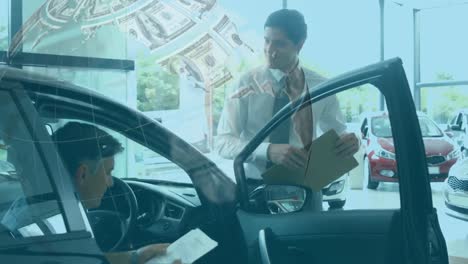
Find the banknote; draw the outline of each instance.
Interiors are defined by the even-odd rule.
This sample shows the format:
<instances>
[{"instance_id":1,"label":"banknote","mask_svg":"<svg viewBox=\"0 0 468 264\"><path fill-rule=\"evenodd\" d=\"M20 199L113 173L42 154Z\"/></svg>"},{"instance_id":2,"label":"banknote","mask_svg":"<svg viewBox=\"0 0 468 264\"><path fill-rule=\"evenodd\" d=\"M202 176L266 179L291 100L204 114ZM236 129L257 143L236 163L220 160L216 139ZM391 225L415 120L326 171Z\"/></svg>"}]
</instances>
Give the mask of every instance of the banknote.
<instances>
[{"instance_id":1,"label":"banknote","mask_svg":"<svg viewBox=\"0 0 468 264\"><path fill-rule=\"evenodd\" d=\"M91 19L100 17L108 15L112 13L111 7L108 2L110 2L106 0L92 0L88 2L89 13L89 17L87 18Z\"/></svg>"},{"instance_id":2,"label":"banknote","mask_svg":"<svg viewBox=\"0 0 468 264\"><path fill-rule=\"evenodd\" d=\"M192 14L197 14L195 15L200 18L204 15L203 14L211 10L215 6L216 2L216 0L176 0L176 1L179 5L180 6L187 11Z\"/></svg>"},{"instance_id":3,"label":"banknote","mask_svg":"<svg viewBox=\"0 0 468 264\"><path fill-rule=\"evenodd\" d=\"M190 28L196 24L188 17L167 4L157 1L153 1L148 5L147 5L141 9L144 15L142 17L143 22L146 27L151 28L156 27L165 38L169 41L177 37L185 32Z\"/></svg>"},{"instance_id":4,"label":"banknote","mask_svg":"<svg viewBox=\"0 0 468 264\"><path fill-rule=\"evenodd\" d=\"M252 48L249 46L241 39L236 26L234 22L226 15L224 15L220 20L214 27L213 30L223 38L231 47L236 48L241 46L245 46L247 48L252 52L254 52Z\"/></svg>"},{"instance_id":5,"label":"banknote","mask_svg":"<svg viewBox=\"0 0 468 264\"><path fill-rule=\"evenodd\" d=\"M149 48L154 49L166 43L166 41L162 38L158 37L158 34L154 34L154 32L150 32L142 23L138 13L135 12L127 16L118 19L118 23L120 30L128 34L132 37L139 41Z\"/></svg>"},{"instance_id":6,"label":"banknote","mask_svg":"<svg viewBox=\"0 0 468 264\"><path fill-rule=\"evenodd\" d=\"M138 1L139 0L129 0L123 1L119 0L115 0L111 3L111 7L114 12L115 12L128 7L134 3Z\"/></svg>"},{"instance_id":7,"label":"banknote","mask_svg":"<svg viewBox=\"0 0 468 264\"><path fill-rule=\"evenodd\" d=\"M59 20L61 22L65 22L69 20L77 9L72 6L71 7L67 1L59 0L54 0L47 3L46 14L55 20Z\"/></svg>"},{"instance_id":8,"label":"banknote","mask_svg":"<svg viewBox=\"0 0 468 264\"><path fill-rule=\"evenodd\" d=\"M158 1L152 1L147 5L140 9L126 16L117 19L120 30L141 42L152 51L164 45L182 34L192 27L195 23L191 19L169 6Z\"/></svg>"},{"instance_id":9,"label":"banknote","mask_svg":"<svg viewBox=\"0 0 468 264\"><path fill-rule=\"evenodd\" d=\"M179 52L161 60L160 63L162 67L170 68L174 62L182 60L189 67L191 72L199 72L203 79L202 80L209 89L213 89L222 85L234 77L226 66L225 63L228 57L228 52L222 48L222 46L215 41L208 33L201 37L201 38L190 44Z\"/></svg>"}]
</instances>

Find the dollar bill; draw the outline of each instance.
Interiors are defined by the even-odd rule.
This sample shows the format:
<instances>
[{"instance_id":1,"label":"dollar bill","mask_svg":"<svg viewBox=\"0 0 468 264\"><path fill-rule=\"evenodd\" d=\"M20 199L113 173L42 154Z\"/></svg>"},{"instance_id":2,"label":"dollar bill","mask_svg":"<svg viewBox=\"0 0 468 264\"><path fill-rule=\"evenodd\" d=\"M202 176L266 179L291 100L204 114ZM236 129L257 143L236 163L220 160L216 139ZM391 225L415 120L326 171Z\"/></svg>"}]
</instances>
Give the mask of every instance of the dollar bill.
<instances>
[{"instance_id":1,"label":"dollar bill","mask_svg":"<svg viewBox=\"0 0 468 264\"><path fill-rule=\"evenodd\" d=\"M64 22L69 20L72 18L76 20L78 16L80 16L84 14L83 18L90 20L103 17L104 16L110 15L114 12L120 10L129 6L138 0L77 0L73 1L65 0L48 0L47 5L46 11L49 17L55 21Z\"/></svg>"},{"instance_id":2,"label":"dollar bill","mask_svg":"<svg viewBox=\"0 0 468 264\"><path fill-rule=\"evenodd\" d=\"M75 10L75 9L71 7L67 1L59 0L52 0L54 1L49 1L47 4L46 13L51 19L58 20L61 22L65 22L70 19L70 17L74 14Z\"/></svg>"},{"instance_id":3,"label":"dollar bill","mask_svg":"<svg viewBox=\"0 0 468 264\"><path fill-rule=\"evenodd\" d=\"M134 3L138 1L139 0L114 0L111 4L111 6L114 12L115 12L128 7Z\"/></svg>"},{"instance_id":4,"label":"dollar bill","mask_svg":"<svg viewBox=\"0 0 468 264\"><path fill-rule=\"evenodd\" d=\"M192 14L197 14L195 15L200 18L204 15L203 14L211 10L215 6L216 2L216 0L176 0L177 3L184 9Z\"/></svg>"},{"instance_id":5,"label":"dollar bill","mask_svg":"<svg viewBox=\"0 0 468 264\"><path fill-rule=\"evenodd\" d=\"M174 62L182 60L185 62L192 72L199 72L201 75L208 90L213 89L222 85L234 77L225 65L225 63L228 57L228 52L221 47L208 33L199 39L177 53L166 58L160 61L161 66L169 69Z\"/></svg>"},{"instance_id":6,"label":"dollar bill","mask_svg":"<svg viewBox=\"0 0 468 264\"><path fill-rule=\"evenodd\" d=\"M144 25L139 18L139 14L136 12L125 17L118 19L118 23L120 30L128 34L132 37L139 41L149 48L154 49L163 45L166 43L165 39L160 37L156 32L150 32Z\"/></svg>"},{"instance_id":7,"label":"dollar bill","mask_svg":"<svg viewBox=\"0 0 468 264\"><path fill-rule=\"evenodd\" d=\"M254 52L252 48L249 46L241 39L236 26L234 22L226 15L225 14L215 26L214 26L213 30L223 38L232 48L236 48L242 46L244 46L252 52Z\"/></svg>"},{"instance_id":8,"label":"dollar bill","mask_svg":"<svg viewBox=\"0 0 468 264\"><path fill-rule=\"evenodd\" d=\"M90 11L88 19L92 19L108 15L112 13L111 7L108 2L107 0L92 0L88 3L89 7L88 5Z\"/></svg>"},{"instance_id":9,"label":"dollar bill","mask_svg":"<svg viewBox=\"0 0 468 264\"><path fill-rule=\"evenodd\" d=\"M146 46L152 51L164 45L182 34L196 24L189 18L172 8L158 1L153 1L139 10L121 18L117 19L119 27L122 31L127 33L132 37L143 43Z\"/></svg>"},{"instance_id":10,"label":"dollar bill","mask_svg":"<svg viewBox=\"0 0 468 264\"><path fill-rule=\"evenodd\" d=\"M142 19L144 24L149 28L156 27L165 38L169 41L177 37L185 32L196 24L191 19L167 4L157 1L152 1L150 4L142 8L143 14Z\"/></svg>"}]
</instances>

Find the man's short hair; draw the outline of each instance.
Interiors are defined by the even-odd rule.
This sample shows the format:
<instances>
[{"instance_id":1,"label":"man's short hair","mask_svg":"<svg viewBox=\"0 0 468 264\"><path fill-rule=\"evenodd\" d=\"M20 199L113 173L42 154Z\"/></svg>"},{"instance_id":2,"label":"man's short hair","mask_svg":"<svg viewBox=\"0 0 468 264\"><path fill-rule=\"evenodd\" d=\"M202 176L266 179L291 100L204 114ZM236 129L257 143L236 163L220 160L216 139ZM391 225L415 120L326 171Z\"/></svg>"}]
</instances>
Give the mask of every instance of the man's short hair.
<instances>
[{"instance_id":1,"label":"man's short hair","mask_svg":"<svg viewBox=\"0 0 468 264\"><path fill-rule=\"evenodd\" d=\"M69 173L73 175L82 162L89 161L96 162L104 158L111 157L123 151L123 148L120 142L106 132L93 125L79 122L69 122L55 132L52 136L64 164Z\"/></svg>"},{"instance_id":2,"label":"man's short hair","mask_svg":"<svg viewBox=\"0 0 468 264\"><path fill-rule=\"evenodd\" d=\"M307 25L305 21L304 17L299 11L291 9L281 9L274 12L269 15L264 25L264 28L268 27L277 28L281 29L293 43L298 44L303 41L307 38Z\"/></svg>"}]
</instances>

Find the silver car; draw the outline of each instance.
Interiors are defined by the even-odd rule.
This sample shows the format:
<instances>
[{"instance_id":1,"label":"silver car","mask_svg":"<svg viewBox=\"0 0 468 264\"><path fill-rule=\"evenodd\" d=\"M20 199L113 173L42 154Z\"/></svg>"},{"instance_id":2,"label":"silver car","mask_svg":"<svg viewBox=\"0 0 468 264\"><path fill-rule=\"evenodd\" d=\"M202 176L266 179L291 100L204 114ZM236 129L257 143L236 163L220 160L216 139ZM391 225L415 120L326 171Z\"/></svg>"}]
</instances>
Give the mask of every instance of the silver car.
<instances>
[{"instance_id":1,"label":"silver car","mask_svg":"<svg viewBox=\"0 0 468 264\"><path fill-rule=\"evenodd\" d=\"M466 158L457 161L450 170L448 178L445 181L445 187L444 194L445 202L447 209L447 214L455 217L461 219L468 221L468 159Z\"/></svg>"}]
</instances>

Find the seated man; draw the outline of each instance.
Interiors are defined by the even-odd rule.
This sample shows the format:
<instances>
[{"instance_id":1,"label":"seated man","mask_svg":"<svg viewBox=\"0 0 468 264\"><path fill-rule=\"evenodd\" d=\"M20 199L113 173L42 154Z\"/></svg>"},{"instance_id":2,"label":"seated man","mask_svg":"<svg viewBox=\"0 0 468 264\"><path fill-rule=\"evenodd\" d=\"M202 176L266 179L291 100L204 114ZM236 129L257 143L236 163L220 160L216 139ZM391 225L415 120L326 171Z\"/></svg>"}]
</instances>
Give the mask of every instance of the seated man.
<instances>
[{"instance_id":1,"label":"seated man","mask_svg":"<svg viewBox=\"0 0 468 264\"><path fill-rule=\"evenodd\" d=\"M123 151L122 145L113 137L104 131L92 125L83 123L73 122L69 122L55 132L52 136L61 157L67 170L72 177L73 182L80 199L84 207L88 209L100 207L102 198L108 187L112 186L113 182L111 173L114 167L114 156ZM146 246L134 251L105 253L106 257L110 263L114 264L118 263L141 264L158 255L165 254L168 244L154 244ZM23 202L23 206L18 206L22 202L15 202L15 204L7 213L1 223L8 223L7 227L11 230L21 226L12 226L13 222L19 224L18 219L29 218L27 207L27 203ZM174 263L181 263L177 261Z\"/></svg>"}]
</instances>

